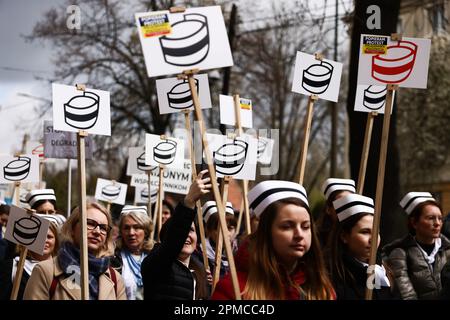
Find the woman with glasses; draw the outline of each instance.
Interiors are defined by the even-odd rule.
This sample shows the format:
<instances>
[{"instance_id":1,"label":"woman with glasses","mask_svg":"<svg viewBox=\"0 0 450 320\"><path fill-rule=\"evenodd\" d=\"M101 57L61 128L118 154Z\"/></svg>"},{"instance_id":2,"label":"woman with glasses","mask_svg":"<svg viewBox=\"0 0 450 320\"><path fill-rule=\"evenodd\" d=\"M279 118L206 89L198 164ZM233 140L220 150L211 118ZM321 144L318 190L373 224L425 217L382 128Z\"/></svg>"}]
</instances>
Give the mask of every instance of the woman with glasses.
<instances>
[{"instance_id":1,"label":"woman with glasses","mask_svg":"<svg viewBox=\"0 0 450 320\"><path fill-rule=\"evenodd\" d=\"M81 300L80 279L80 253L81 227L81 212L78 206L73 211L61 231L61 247L56 257L40 263L35 267L26 287L24 296L25 300ZM87 231L89 300L126 300L125 288L121 275L110 266L110 257L114 251L111 231L112 219L108 211L98 203L87 203Z\"/></svg>"},{"instance_id":2,"label":"woman with glasses","mask_svg":"<svg viewBox=\"0 0 450 320\"><path fill-rule=\"evenodd\" d=\"M147 208L144 206L133 206L127 205L123 207L119 221L119 237L116 243L116 252L112 264L115 269L120 272L124 280L126 292L128 300L143 300L143 285L141 273L141 264L143 260L148 254L153 247L154 242L150 237L153 227L152 222L147 213Z\"/></svg>"},{"instance_id":3,"label":"woman with glasses","mask_svg":"<svg viewBox=\"0 0 450 320\"><path fill-rule=\"evenodd\" d=\"M441 234L442 222L442 211L438 203L429 192L408 192L401 201L400 205L408 216L408 223L409 233L406 237L396 240L383 248L387 263L393 271L396 284L398 288L402 299L407 300L436 299L440 298L442 288L441 277L441 272L448 261L450 261L450 242L446 237Z\"/></svg>"}]
</instances>

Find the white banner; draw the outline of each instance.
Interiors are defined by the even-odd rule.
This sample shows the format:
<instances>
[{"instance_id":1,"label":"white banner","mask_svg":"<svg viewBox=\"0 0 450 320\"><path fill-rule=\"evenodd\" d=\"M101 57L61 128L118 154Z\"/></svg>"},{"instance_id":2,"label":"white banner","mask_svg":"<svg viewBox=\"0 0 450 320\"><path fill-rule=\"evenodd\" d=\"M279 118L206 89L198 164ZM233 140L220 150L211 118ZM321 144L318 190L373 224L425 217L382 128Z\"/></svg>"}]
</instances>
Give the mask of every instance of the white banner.
<instances>
[{"instance_id":1,"label":"white banner","mask_svg":"<svg viewBox=\"0 0 450 320\"><path fill-rule=\"evenodd\" d=\"M187 194L192 181L192 176L191 165L190 161L184 161L184 169L165 169L163 173L163 188L164 192L170 192L180 194ZM135 187L144 188L148 188L148 176L143 174L133 174L132 176L130 185ZM151 186L152 190L159 188L159 170L154 170L156 171L152 171L151 178Z\"/></svg>"}]
</instances>

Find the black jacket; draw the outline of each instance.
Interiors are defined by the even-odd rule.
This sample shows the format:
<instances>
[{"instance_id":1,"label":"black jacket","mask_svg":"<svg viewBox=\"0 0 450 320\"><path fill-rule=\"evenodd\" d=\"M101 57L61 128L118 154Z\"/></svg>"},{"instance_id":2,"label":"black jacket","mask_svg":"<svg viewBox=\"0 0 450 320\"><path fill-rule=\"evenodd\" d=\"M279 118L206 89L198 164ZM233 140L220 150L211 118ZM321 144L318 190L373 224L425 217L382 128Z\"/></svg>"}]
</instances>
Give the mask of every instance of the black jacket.
<instances>
[{"instance_id":1,"label":"black jacket","mask_svg":"<svg viewBox=\"0 0 450 320\"><path fill-rule=\"evenodd\" d=\"M10 296L12 291L13 286L12 279L11 280L12 275L13 259L7 259L0 262L0 300L10 300ZM22 276L17 297L17 300L22 300L26 285L30 276L24 269Z\"/></svg>"},{"instance_id":2,"label":"black jacket","mask_svg":"<svg viewBox=\"0 0 450 320\"><path fill-rule=\"evenodd\" d=\"M343 257L343 262L346 269L351 275L347 275L348 279L343 279L337 276L336 271L332 279L338 300L364 300L367 280L367 268L353 258L346 254ZM372 300L390 300L398 298L393 292L391 282L391 287L384 287L382 286L378 289L373 289L372 296ZM349 276L353 276L353 279Z\"/></svg>"},{"instance_id":3,"label":"black jacket","mask_svg":"<svg viewBox=\"0 0 450 320\"><path fill-rule=\"evenodd\" d=\"M194 277L206 279L206 272L203 266L194 255L191 255L189 268L177 260L179 254L189 233L190 228L195 216L195 211L188 208L181 204L176 207L174 214L167 223L169 223L168 228L166 232L167 236L161 244L155 246L142 263L141 270L144 287L144 299L155 300L193 300L194 290ZM205 299L209 296L198 296L199 290L199 283L204 283L206 287L206 281L196 281L196 299ZM197 274L191 272L190 269L202 270Z\"/></svg>"}]
</instances>

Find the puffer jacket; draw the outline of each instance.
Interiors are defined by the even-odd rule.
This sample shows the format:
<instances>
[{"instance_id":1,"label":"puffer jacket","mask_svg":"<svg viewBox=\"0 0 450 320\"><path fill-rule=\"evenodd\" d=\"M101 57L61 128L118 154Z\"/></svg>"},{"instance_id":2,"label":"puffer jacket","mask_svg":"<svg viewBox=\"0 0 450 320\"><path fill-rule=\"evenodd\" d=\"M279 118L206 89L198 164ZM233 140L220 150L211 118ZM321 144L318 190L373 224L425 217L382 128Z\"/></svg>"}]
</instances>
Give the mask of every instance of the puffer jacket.
<instances>
[{"instance_id":1,"label":"puffer jacket","mask_svg":"<svg viewBox=\"0 0 450 320\"><path fill-rule=\"evenodd\" d=\"M383 248L383 255L386 262L393 271L397 287L403 300L411 300L422 299L426 300L433 299L439 299L442 290L441 277L441 272L444 266L450 259L450 241L443 235L440 236L442 243L435 257L434 265L429 264L416 241L412 235L407 235L405 238L396 240Z\"/></svg>"}]
</instances>

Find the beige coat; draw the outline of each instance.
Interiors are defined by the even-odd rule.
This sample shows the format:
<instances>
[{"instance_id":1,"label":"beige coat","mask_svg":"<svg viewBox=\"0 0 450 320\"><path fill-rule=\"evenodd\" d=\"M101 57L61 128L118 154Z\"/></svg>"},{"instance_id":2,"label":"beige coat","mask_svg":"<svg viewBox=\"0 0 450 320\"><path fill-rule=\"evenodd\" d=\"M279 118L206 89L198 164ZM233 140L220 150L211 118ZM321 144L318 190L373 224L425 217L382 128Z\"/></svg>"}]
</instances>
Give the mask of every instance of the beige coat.
<instances>
[{"instance_id":1,"label":"beige coat","mask_svg":"<svg viewBox=\"0 0 450 320\"><path fill-rule=\"evenodd\" d=\"M34 268L26 286L24 294L24 300L49 300L49 291L53 278L58 278L58 282L56 286L52 300L81 300L81 291L79 285L74 282L71 276L67 277L61 276L64 272L60 268L57 257L41 262ZM115 292L114 283L110 277L110 271L109 269L99 277L99 293L98 300L127 300L123 279L117 271L115 271L117 282L117 298Z\"/></svg>"}]
</instances>

